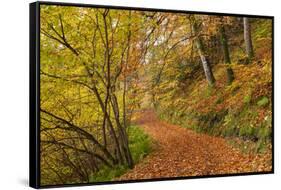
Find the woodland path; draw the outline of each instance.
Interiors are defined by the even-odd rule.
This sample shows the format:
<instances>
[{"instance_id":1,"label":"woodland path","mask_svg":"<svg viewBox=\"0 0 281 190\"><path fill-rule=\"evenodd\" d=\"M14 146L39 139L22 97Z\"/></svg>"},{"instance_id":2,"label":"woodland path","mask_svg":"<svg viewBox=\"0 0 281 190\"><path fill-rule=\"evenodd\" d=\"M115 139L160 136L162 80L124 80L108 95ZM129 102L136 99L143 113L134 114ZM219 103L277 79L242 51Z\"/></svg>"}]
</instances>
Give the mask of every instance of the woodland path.
<instances>
[{"instance_id":1,"label":"woodland path","mask_svg":"<svg viewBox=\"0 0 281 190\"><path fill-rule=\"evenodd\" d=\"M154 150L131 170L121 176L118 180L148 179L155 178L161 178L187 176L197 176L219 174L242 173L248 172L269 171L271 170L271 159L269 156L263 155L244 154L228 145L225 139L197 133L189 129L159 121L153 111L146 111L138 115L137 124L154 140Z\"/></svg>"}]
</instances>

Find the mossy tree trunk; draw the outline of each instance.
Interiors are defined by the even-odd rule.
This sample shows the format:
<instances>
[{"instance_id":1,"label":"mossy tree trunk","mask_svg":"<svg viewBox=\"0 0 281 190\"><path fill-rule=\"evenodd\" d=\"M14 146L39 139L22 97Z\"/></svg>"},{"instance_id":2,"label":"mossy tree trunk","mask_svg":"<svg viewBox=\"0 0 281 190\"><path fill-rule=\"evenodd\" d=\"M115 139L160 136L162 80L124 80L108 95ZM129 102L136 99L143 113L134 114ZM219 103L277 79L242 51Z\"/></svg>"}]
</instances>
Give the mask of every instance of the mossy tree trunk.
<instances>
[{"instance_id":1,"label":"mossy tree trunk","mask_svg":"<svg viewBox=\"0 0 281 190\"><path fill-rule=\"evenodd\" d=\"M220 40L222 47L224 58L224 62L227 66L227 84L229 85L233 82L234 78L234 73L230 65L231 64L231 60L229 52L228 42L227 37L225 33L225 29L223 24L221 24L220 29Z\"/></svg>"}]
</instances>

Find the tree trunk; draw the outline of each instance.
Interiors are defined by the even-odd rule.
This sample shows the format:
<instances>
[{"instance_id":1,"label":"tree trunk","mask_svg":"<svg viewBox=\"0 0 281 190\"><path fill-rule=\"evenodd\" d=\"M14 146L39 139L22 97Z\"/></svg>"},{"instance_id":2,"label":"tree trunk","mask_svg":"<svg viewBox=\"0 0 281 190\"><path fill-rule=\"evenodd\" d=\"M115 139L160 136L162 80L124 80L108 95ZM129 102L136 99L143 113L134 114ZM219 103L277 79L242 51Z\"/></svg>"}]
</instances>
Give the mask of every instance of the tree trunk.
<instances>
[{"instance_id":1,"label":"tree trunk","mask_svg":"<svg viewBox=\"0 0 281 190\"><path fill-rule=\"evenodd\" d=\"M112 93L112 97L111 101L114 113L116 124L117 126L120 139L121 150L123 150L124 155L128 165L128 167L132 169L134 166L134 162L132 157L131 152L129 148L128 136L126 132L125 128L123 128L121 124L119 119L120 115L119 112L119 108L117 100L117 97L113 94Z\"/></svg>"},{"instance_id":2,"label":"tree trunk","mask_svg":"<svg viewBox=\"0 0 281 190\"><path fill-rule=\"evenodd\" d=\"M130 21L128 27L127 47L127 51L124 71L124 77L123 94L123 124L125 129L127 128L126 111L126 100L127 84L127 72L129 61L130 52L131 44L130 46L131 42L131 12L129 12L129 17Z\"/></svg>"},{"instance_id":3,"label":"tree trunk","mask_svg":"<svg viewBox=\"0 0 281 190\"><path fill-rule=\"evenodd\" d=\"M195 41L198 52L199 55L202 63L205 75L209 85L212 86L215 82L215 78L214 78L210 64L205 54L204 48L202 40L198 34L197 23L194 21L192 25L192 29L195 36L196 34Z\"/></svg>"},{"instance_id":4,"label":"tree trunk","mask_svg":"<svg viewBox=\"0 0 281 190\"><path fill-rule=\"evenodd\" d=\"M227 70L227 84L229 85L233 82L234 78L234 74L232 69L230 65L231 63L230 55L229 54L228 41L225 33L225 29L223 25L223 23L220 28L220 41L221 43L224 56L224 63L228 66L226 72Z\"/></svg>"},{"instance_id":5,"label":"tree trunk","mask_svg":"<svg viewBox=\"0 0 281 190\"><path fill-rule=\"evenodd\" d=\"M254 54L252 42L251 33L251 26L249 22L249 18L244 17L243 19L244 27L244 37L246 49L246 52L249 60L251 60L253 58Z\"/></svg>"}]
</instances>

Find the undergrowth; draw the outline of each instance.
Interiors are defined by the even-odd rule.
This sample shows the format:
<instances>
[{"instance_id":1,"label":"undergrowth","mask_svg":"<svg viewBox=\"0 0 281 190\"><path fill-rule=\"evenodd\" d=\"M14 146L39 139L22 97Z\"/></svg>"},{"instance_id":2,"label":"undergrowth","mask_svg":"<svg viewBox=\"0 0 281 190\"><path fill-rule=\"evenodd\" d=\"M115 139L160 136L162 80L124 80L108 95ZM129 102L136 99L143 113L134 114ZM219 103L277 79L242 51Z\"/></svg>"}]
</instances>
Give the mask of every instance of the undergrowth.
<instances>
[{"instance_id":1,"label":"undergrowth","mask_svg":"<svg viewBox=\"0 0 281 190\"><path fill-rule=\"evenodd\" d=\"M137 163L150 153L152 150L152 141L150 137L146 134L144 132L140 127L136 126L129 126L128 131L129 145L134 162ZM90 179L91 182L99 182L110 181L114 179L119 177L128 171L129 169L128 167L120 165L118 165L113 168L107 167L105 167L101 168L98 172L92 175Z\"/></svg>"}]
</instances>

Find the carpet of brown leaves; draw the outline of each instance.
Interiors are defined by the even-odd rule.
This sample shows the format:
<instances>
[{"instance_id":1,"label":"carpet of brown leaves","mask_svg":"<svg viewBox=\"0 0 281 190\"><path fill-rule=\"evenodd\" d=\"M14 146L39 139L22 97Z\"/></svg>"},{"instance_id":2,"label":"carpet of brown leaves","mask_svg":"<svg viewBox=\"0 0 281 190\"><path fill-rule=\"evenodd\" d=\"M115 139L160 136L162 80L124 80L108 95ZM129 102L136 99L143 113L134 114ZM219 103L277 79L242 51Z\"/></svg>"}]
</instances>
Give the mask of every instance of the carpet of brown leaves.
<instances>
[{"instance_id":1,"label":"carpet of brown leaves","mask_svg":"<svg viewBox=\"0 0 281 190\"><path fill-rule=\"evenodd\" d=\"M145 111L138 117L137 122L139 126L143 128L146 133L151 136L154 141L154 151L145 158L131 170L116 180L133 180L140 179L163 178L172 177L195 176L223 174L231 174L251 172L260 172L271 171L271 163L272 157L270 153L266 154L244 154L228 145L225 139L204 134L199 134L189 129L184 128L166 123L158 120L155 114L151 111Z\"/></svg>"}]
</instances>

